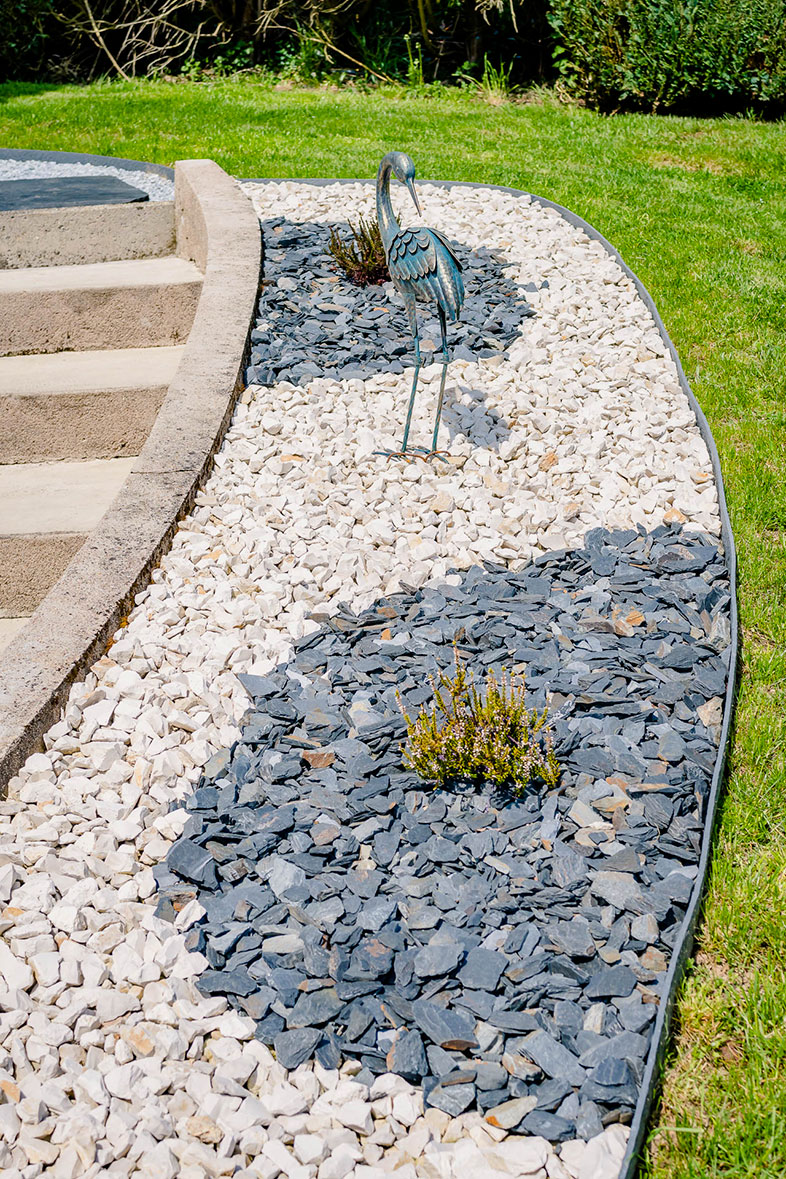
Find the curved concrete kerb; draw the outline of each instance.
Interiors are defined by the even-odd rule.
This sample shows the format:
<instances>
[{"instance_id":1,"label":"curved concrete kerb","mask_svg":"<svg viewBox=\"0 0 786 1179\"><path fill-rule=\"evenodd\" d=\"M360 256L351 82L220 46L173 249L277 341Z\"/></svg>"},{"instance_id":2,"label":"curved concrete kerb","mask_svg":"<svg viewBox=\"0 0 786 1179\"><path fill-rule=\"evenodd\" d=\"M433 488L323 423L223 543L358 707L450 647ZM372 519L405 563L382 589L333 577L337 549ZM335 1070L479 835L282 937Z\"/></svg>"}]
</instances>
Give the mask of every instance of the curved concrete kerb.
<instances>
[{"instance_id":1,"label":"curved concrete kerb","mask_svg":"<svg viewBox=\"0 0 786 1179\"><path fill-rule=\"evenodd\" d=\"M52 723L71 683L100 653L170 540L179 517L187 511L219 445L241 386L249 333L257 295L262 257L260 227L250 201L227 174L210 160L178 161L174 174L178 254L195 262L204 273L204 283L185 352L145 445L111 507L23 629L4 650L0 670L0 784L3 788Z\"/></svg>"}]
</instances>

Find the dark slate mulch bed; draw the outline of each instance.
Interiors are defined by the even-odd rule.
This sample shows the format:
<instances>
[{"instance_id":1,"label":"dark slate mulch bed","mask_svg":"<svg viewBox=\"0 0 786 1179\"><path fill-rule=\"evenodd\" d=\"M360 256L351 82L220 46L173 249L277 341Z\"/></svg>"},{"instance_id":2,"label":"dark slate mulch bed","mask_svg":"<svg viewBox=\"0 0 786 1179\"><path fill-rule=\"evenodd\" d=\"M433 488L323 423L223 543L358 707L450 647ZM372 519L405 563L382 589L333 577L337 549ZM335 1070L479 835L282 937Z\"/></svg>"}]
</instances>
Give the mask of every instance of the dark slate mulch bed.
<instances>
[{"instance_id":1,"label":"dark slate mulch bed","mask_svg":"<svg viewBox=\"0 0 786 1179\"><path fill-rule=\"evenodd\" d=\"M265 246L265 280L259 302L259 315L251 336L251 363L247 370L247 383L269 385L285 379L299 384L320 377L335 379L366 379L378 372L399 373L414 360L404 306L397 294L390 300L384 286L358 287L345 276L329 253L330 226L323 223L294 223L282 217L262 221ZM520 287L505 276L504 267L510 263L487 248L471 250L461 243L453 243L463 265L467 296L459 322L450 326L451 358L474 361L503 353L520 335L523 321L534 313L526 298L539 288L532 283ZM423 306L420 310L422 339L440 340L440 331L434 310ZM336 227L344 239L348 236L349 225L340 222Z\"/></svg>"},{"instance_id":2,"label":"dark slate mulch bed","mask_svg":"<svg viewBox=\"0 0 786 1179\"><path fill-rule=\"evenodd\" d=\"M254 700L235 748L214 758L187 806L194 813L157 876L163 894L158 914L174 917L173 902L197 894L207 916L187 936L211 964L198 981L204 993L221 993L259 1022L257 1034L289 1069L314 1056L328 1068L356 1057L366 1077L392 1070L423 1086L426 1102L455 1115L470 1107L492 1112L499 1125L555 1140L592 1136L612 1120L630 1120L668 961L691 895L703 830L703 810L715 764L729 657L729 588L724 556L713 539L663 526L653 532L593 530L581 550L547 555L523 569L472 568L459 583L392 595L358 616L343 608L298 645L294 661L268 677L243 680ZM399 689L410 713L430 698L429 674L452 667L454 637L472 670L526 667L530 701L541 705L549 692L563 780L557 789L531 787L521 798L485 789L430 790L400 762L404 725L395 696Z\"/></svg>"}]
</instances>

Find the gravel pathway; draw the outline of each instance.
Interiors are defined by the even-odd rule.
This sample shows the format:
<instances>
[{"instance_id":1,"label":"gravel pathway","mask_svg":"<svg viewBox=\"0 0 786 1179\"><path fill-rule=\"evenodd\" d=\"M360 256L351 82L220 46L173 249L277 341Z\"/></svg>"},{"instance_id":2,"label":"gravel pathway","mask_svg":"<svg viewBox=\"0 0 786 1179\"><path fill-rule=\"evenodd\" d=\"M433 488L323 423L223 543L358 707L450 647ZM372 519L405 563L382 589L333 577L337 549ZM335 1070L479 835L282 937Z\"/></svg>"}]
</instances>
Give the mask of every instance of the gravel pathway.
<instances>
[{"instance_id":1,"label":"gravel pathway","mask_svg":"<svg viewBox=\"0 0 786 1179\"><path fill-rule=\"evenodd\" d=\"M10 159L0 156L0 181L42 179L70 176L113 176L148 193L151 201L171 201L174 196L174 182L166 177L152 172L119 168L109 165L99 165L69 161L29 160Z\"/></svg>"},{"instance_id":2,"label":"gravel pathway","mask_svg":"<svg viewBox=\"0 0 786 1179\"><path fill-rule=\"evenodd\" d=\"M11 785L9 801L0 805L0 975L0 1167L9 1179L108 1175L195 1179L206 1174L298 1179L377 1179L394 1167L402 1179L496 1174L578 1179L613 1179L625 1149L626 1128L616 1121L594 1136L552 1143L541 1133L523 1137L486 1121L481 1107L457 1114L424 1105L421 1086L393 1072L377 1075L360 1059L282 1064L256 1036L257 1021L195 985L213 965L200 948L202 907L194 899L172 913L156 889L156 872L196 814L182 806L202 777L214 780L238 736L249 698L237 675L269 676L340 609L360 611L393 594L469 580L485 558L516 569L542 552L582 549L589 530L682 523L703 551L718 543L718 507L709 458L662 342L634 289L605 253L553 212L506 194L423 187L426 219L472 250L483 245L504 256L494 282L523 287L533 314L519 315L518 336L491 343L451 364L445 420L452 462L446 467L401 467L374 458L373 449L399 439L406 397L407 371L252 386L239 405L209 481L109 651L71 691L65 714ZM251 187L264 220L318 224L371 207L369 186L326 188L287 184ZM428 367L412 430L428 433L440 369ZM684 600L700 621L683 614L682 645L708 639L698 597ZM584 570L592 609L604 613L607 571ZM670 821L687 813L671 779L648 797L667 799ZM571 806L602 801L575 767ZM303 311L298 293L277 280L263 295L287 292L293 317ZM617 855L600 807L597 841ZM325 303L317 258L309 294ZM285 261L270 240L269 277ZM558 806L562 833L581 830ZM618 953L641 954L634 934ZM585 769L592 782L610 775L600 766Z\"/></svg>"}]
</instances>

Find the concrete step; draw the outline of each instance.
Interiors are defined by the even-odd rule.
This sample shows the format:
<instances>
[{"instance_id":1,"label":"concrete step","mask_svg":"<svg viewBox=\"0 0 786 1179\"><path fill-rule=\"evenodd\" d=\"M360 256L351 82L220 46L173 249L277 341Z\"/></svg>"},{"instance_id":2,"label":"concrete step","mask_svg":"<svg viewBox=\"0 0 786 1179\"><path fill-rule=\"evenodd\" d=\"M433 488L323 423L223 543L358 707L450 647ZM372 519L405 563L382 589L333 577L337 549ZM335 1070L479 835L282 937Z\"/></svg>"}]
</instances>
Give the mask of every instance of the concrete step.
<instances>
[{"instance_id":1,"label":"concrete step","mask_svg":"<svg viewBox=\"0 0 786 1179\"><path fill-rule=\"evenodd\" d=\"M16 634L28 621L28 617L10 618L4 618L0 617L0 652L6 646Z\"/></svg>"},{"instance_id":2,"label":"concrete step","mask_svg":"<svg viewBox=\"0 0 786 1179\"><path fill-rule=\"evenodd\" d=\"M192 262L174 255L163 258L114 261L87 264L0 270L0 355L7 355L102 349L148 347L184 343L192 323L202 284L202 274Z\"/></svg>"},{"instance_id":3,"label":"concrete step","mask_svg":"<svg viewBox=\"0 0 786 1179\"><path fill-rule=\"evenodd\" d=\"M4 425L0 437L0 464L111 458L139 454L183 354L184 345L149 348L105 350L0 357L0 419Z\"/></svg>"},{"instance_id":4,"label":"concrete step","mask_svg":"<svg viewBox=\"0 0 786 1179\"><path fill-rule=\"evenodd\" d=\"M133 465L132 458L79 462L19 464L0 467L0 537L47 533L86 533L94 528L122 485Z\"/></svg>"},{"instance_id":5,"label":"concrete step","mask_svg":"<svg viewBox=\"0 0 786 1179\"><path fill-rule=\"evenodd\" d=\"M142 204L111 206L89 206L4 212L0 213L0 268L37 267L94 263L123 258L148 258L165 256L175 251L174 202L150 202Z\"/></svg>"},{"instance_id":6,"label":"concrete step","mask_svg":"<svg viewBox=\"0 0 786 1179\"><path fill-rule=\"evenodd\" d=\"M115 497L132 467L134 459L113 459L74 463L17 464L0 467L0 617L13 618L31 614L63 571Z\"/></svg>"},{"instance_id":7,"label":"concrete step","mask_svg":"<svg viewBox=\"0 0 786 1179\"><path fill-rule=\"evenodd\" d=\"M44 535L0 536L0 617L15 617L32 614L85 541L85 534L56 534Z\"/></svg>"}]
</instances>

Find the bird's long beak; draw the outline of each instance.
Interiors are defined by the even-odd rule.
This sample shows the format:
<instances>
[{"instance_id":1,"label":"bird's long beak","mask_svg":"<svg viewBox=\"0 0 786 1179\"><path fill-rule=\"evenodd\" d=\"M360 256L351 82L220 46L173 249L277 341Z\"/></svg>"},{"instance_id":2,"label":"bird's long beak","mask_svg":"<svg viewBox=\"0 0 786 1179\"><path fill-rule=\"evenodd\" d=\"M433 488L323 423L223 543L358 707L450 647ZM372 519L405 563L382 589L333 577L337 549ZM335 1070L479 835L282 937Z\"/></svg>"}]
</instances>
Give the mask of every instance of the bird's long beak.
<instances>
[{"instance_id":1,"label":"bird's long beak","mask_svg":"<svg viewBox=\"0 0 786 1179\"><path fill-rule=\"evenodd\" d=\"M422 215L421 209L412 178L408 178L405 182L412 198L417 211L419 215Z\"/></svg>"}]
</instances>

